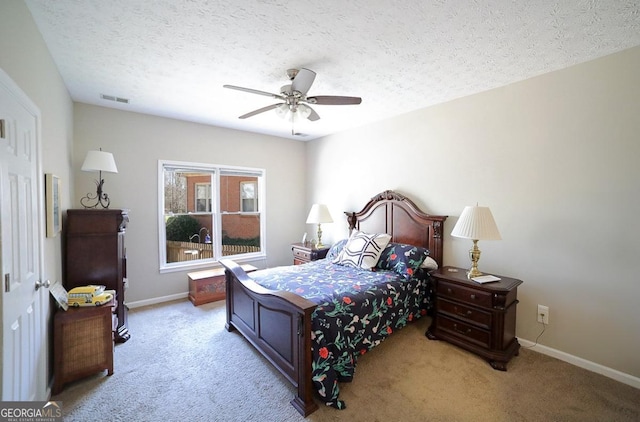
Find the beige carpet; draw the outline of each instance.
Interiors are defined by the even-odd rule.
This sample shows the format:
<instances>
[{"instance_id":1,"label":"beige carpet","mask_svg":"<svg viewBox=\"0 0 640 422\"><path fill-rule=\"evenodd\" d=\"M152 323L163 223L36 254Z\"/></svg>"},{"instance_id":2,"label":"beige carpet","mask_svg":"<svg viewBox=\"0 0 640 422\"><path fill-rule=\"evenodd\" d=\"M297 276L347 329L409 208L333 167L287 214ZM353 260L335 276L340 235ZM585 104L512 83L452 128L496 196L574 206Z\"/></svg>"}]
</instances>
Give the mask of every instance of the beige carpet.
<instances>
[{"instance_id":1,"label":"beige carpet","mask_svg":"<svg viewBox=\"0 0 640 422\"><path fill-rule=\"evenodd\" d=\"M602 376L529 350L524 350L510 362L507 372L495 371L482 359L444 342L427 340L424 334L430 319L423 318L396 333L374 350L360 358L353 383L341 384L341 398L347 402L347 409L340 411L320 405L320 409L305 419L312 421L640 421L640 391ZM130 311L129 327L132 337L127 343L115 346L115 374L109 377L102 373L68 385L63 392L51 399L63 401L64 421L305 421L289 403L295 391L237 332L224 331L225 313L224 301L195 307L185 300Z\"/></svg>"}]
</instances>

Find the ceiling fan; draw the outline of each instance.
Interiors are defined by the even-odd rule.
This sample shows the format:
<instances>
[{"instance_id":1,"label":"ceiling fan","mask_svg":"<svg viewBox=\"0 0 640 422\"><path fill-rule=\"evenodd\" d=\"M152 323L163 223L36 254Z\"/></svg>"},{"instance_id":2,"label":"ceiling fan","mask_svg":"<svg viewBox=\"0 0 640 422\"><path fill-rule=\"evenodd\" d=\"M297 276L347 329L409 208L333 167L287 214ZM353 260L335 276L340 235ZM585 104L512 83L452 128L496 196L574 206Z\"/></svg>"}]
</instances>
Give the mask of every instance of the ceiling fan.
<instances>
[{"instance_id":1,"label":"ceiling fan","mask_svg":"<svg viewBox=\"0 0 640 422\"><path fill-rule=\"evenodd\" d=\"M315 72L305 68L299 69L288 69L286 73L291 83L281 87L279 94L248 88L231 85L223 85L223 87L260 95L272 97L281 101L277 103L252 111L238 117L242 120L267 111L275 109L276 113L281 117L293 123L305 118L311 121L316 121L321 118L316 111L308 105L353 105L360 104L363 100L359 97L337 96L307 96L308 91L313 83L316 76Z\"/></svg>"}]
</instances>

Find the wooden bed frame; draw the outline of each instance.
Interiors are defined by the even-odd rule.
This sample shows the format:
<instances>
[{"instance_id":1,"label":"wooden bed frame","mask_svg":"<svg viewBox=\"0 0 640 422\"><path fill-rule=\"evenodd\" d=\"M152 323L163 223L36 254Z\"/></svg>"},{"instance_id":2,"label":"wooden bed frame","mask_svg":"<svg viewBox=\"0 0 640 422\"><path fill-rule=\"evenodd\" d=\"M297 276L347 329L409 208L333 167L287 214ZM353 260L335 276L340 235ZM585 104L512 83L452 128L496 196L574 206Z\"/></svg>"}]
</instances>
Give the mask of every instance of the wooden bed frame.
<instances>
[{"instance_id":1,"label":"wooden bed frame","mask_svg":"<svg viewBox=\"0 0 640 422\"><path fill-rule=\"evenodd\" d=\"M227 321L225 326L228 331L237 329L298 391L291 403L304 417L317 410L312 379L311 316L316 306L313 302L290 292L269 290L257 284L232 260L219 260L226 269L226 303ZM409 199L393 191L387 190L373 197L360 212L345 212L350 230L356 229L370 233L389 233L392 237L392 242L405 243L428 248L433 259L442 267L443 240L442 229L447 216L436 216L425 214Z\"/></svg>"}]
</instances>

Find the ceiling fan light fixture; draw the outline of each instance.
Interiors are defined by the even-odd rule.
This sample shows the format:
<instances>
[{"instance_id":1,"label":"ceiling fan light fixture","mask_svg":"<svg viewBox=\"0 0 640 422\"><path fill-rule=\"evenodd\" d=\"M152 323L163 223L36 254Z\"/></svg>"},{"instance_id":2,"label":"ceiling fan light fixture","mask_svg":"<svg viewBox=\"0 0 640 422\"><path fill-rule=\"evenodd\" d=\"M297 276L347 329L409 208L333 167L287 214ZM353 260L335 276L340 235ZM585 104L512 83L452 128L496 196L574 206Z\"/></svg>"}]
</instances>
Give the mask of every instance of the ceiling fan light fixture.
<instances>
[{"instance_id":1,"label":"ceiling fan light fixture","mask_svg":"<svg viewBox=\"0 0 640 422\"><path fill-rule=\"evenodd\" d=\"M319 114L311 107L306 104L331 105L351 105L360 104L363 100L359 97L335 96L331 95L317 96L308 96L307 94L315 79L316 73L309 69L304 68L300 69L291 69L287 70L287 75L291 83L282 86L280 89L280 94L232 85L223 85L224 88L232 89L269 97L275 98L281 101L281 102L257 109L238 117L244 119L272 110L282 119L293 124L306 120L314 122L320 119Z\"/></svg>"},{"instance_id":2,"label":"ceiling fan light fixture","mask_svg":"<svg viewBox=\"0 0 640 422\"><path fill-rule=\"evenodd\" d=\"M275 108L275 111L278 116L279 117L283 119L288 119L290 114L290 112L288 104L284 103L282 104L281 104Z\"/></svg>"},{"instance_id":3,"label":"ceiling fan light fixture","mask_svg":"<svg viewBox=\"0 0 640 422\"><path fill-rule=\"evenodd\" d=\"M307 106L304 104L299 104L297 110L298 113L301 119L302 118L306 119L310 116L311 112L311 108Z\"/></svg>"},{"instance_id":4,"label":"ceiling fan light fixture","mask_svg":"<svg viewBox=\"0 0 640 422\"><path fill-rule=\"evenodd\" d=\"M291 121L293 124L301 122L301 121L305 119L303 117L299 111L297 111L291 113Z\"/></svg>"}]
</instances>

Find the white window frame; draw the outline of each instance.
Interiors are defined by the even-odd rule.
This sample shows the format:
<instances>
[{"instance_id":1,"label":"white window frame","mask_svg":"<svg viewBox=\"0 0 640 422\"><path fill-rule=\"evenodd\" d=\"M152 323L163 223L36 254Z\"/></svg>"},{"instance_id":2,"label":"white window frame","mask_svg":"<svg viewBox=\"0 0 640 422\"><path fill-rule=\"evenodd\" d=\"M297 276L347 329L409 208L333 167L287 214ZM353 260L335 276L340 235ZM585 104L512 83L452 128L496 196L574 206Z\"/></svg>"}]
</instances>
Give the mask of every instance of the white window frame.
<instances>
[{"instance_id":1,"label":"white window frame","mask_svg":"<svg viewBox=\"0 0 640 422\"><path fill-rule=\"evenodd\" d=\"M243 182L240 182L240 213L254 213L258 212L258 198L259 192L255 193L258 189L257 183L252 181L247 181ZM245 192L244 186L249 185L254 186L253 198L247 198ZM252 199L252 201L249 201L252 205L250 210L245 209L245 200Z\"/></svg>"},{"instance_id":2,"label":"white window frame","mask_svg":"<svg viewBox=\"0 0 640 422\"><path fill-rule=\"evenodd\" d=\"M191 269L208 268L220 265L216 262L222 258L222 215L228 212L222 213L220 209L220 175L250 175L258 177L257 186L257 193L258 208L253 214L260 214L260 252L245 253L226 257L240 263L262 260L266 261L266 202L265 197L266 173L265 169L190 162L167 160L158 160L158 224L159 268L160 273L164 273ZM211 200L213 225L213 231L211 235L214 240L213 247L213 258L189 261L166 263L166 242L164 196L164 176L165 168L176 168L213 173L212 182L215 186Z\"/></svg>"},{"instance_id":3,"label":"white window frame","mask_svg":"<svg viewBox=\"0 0 640 422\"><path fill-rule=\"evenodd\" d=\"M212 207L213 202L211 197L212 195L212 191L211 187L212 187L210 183L194 183L194 196L196 212L203 212L208 213L212 211L213 205ZM198 200L200 199L198 196L199 188L204 186L209 188L205 191L209 194L204 198L206 202L207 208L211 208L204 210L198 210Z\"/></svg>"}]
</instances>

